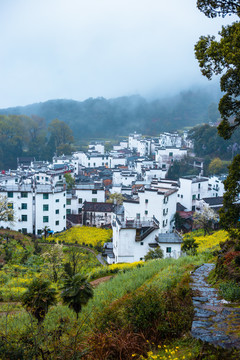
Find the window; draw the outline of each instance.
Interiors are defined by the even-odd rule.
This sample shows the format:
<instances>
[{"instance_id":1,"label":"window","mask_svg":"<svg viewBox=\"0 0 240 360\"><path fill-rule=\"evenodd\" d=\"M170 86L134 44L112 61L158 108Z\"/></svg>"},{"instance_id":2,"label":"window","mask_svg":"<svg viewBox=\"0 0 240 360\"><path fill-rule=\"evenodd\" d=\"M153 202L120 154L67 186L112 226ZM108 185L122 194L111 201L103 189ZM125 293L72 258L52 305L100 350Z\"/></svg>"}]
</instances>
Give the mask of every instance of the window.
<instances>
[{"instance_id":1,"label":"window","mask_svg":"<svg viewBox=\"0 0 240 360\"><path fill-rule=\"evenodd\" d=\"M90 163L88 163L88 167L90 167Z\"/></svg>"},{"instance_id":2,"label":"window","mask_svg":"<svg viewBox=\"0 0 240 360\"><path fill-rule=\"evenodd\" d=\"M13 203L8 203L8 207L9 209L13 209Z\"/></svg>"},{"instance_id":3,"label":"window","mask_svg":"<svg viewBox=\"0 0 240 360\"><path fill-rule=\"evenodd\" d=\"M79 215L82 211L82 209L80 208L78 208L78 213Z\"/></svg>"},{"instance_id":4,"label":"window","mask_svg":"<svg viewBox=\"0 0 240 360\"><path fill-rule=\"evenodd\" d=\"M92 202L97 202L97 198L92 198Z\"/></svg>"},{"instance_id":5,"label":"window","mask_svg":"<svg viewBox=\"0 0 240 360\"><path fill-rule=\"evenodd\" d=\"M168 203L168 197L167 195L164 199L164 204Z\"/></svg>"},{"instance_id":6,"label":"window","mask_svg":"<svg viewBox=\"0 0 240 360\"><path fill-rule=\"evenodd\" d=\"M26 210L27 208L27 203L21 203L21 208L22 210Z\"/></svg>"},{"instance_id":7,"label":"window","mask_svg":"<svg viewBox=\"0 0 240 360\"><path fill-rule=\"evenodd\" d=\"M59 221L55 221L55 225L59 225Z\"/></svg>"},{"instance_id":8,"label":"window","mask_svg":"<svg viewBox=\"0 0 240 360\"><path fill-rule=\"evenodd\" d=\"M55 202L59 202L59 199L56 199Z\"/></svg>"},{"instance_id":9,"label":"window","mask_svg":"<svg viewBox=\"0 0 240 360\"><path fill-rule=\"evenodd\" d=\"M82 204L82 200L84 199L80 198L78 200L79 205L80 204Z\"/></svg>"},{"instance_id":10,"label":"window","mask_svg":"<svg viewBox=\"0 0 240 360\"><path fill-rule=\"evenodd\" d=\"M71 214L71 209L67 209L66 212L67 215Z\"/></svg>"},{"instance_id":11,"label":"window","mask_svg":"<svg viewBox=\"0 0 240 360\"><path fill-rule=\"evenodd\" d=\"M196 200L196 195L192 195L192 200Z\"/></svg>"},{"instance_id":12,"label":"window","mask_svg":"<svg viewBox=\"0 0 240 360\"><path fill-rule=\"evenodd\" d=\"M49 199L49 194L48 193L44 193L43 195L43 199Z\"/></svg>"},{"instance_id":13,"label":"window","mask_svg":"<svg viewBox=\"0 0 240 360\"><path fill-rule=\"evenodd\" d=\"M13 192L8 192L8 198L13 198Z\"/></svg>"},{"instance_id":14,"label":"window","mask_svg":"<svg viewBox=\"0 0 240 360\"><path fill-rule=\"evenodd\" d=\"M55 212L55 214L59 214L59 209L56 209Z\"/></svg>"},{"instance_id":15,"label":"window","mask_svg":"<svg viewBox=\"0 0 240 360\"><path fill-rule=\"evenodd\" d=\"M144 242L140 242L140 245L144 245Z\"/></svg>"},{"instance_id":16,"label":"window","mask_svg":"<svg viewBox=\"0 0 240 360\"><path fill-rule=\"evenodd\" d=\"M43 211L48 211L49 209L49 205L47 204L43 204Z\"/></svg>"},{"instance_id":17,"label":"window","mask_svg":"<svg viewBox=\"0 0 240 360\"><path fill-rule=\"evenodd\" d=\"M166 253L171 253L171 247L167 247L166 249Z\"/></svg>"},{"instance_id":18,"label":"window","mask_svg":"<svg viewBox=\"0 0 240 360\"><path fill-rule=\"evenodd\" d=\"M92 194L97 194L97 190L92 190Z\"/></svg>"},{"instance_id":19,"label":"window","mask_svg":"<svg viewBox=\"0 0 240 360\"><path fill-rule=\"evenodd\" d=\"M62 175L59 175L59 180L63 179L62 178Z\"/></svg>"},{"instance_id":20,"label":"window","mask_svg":"<svg viewBox=\"0 0 240 360\"><path fill-rule=\"evenodd\" d=\"M148 203L148 199L145 199L145 203L147 204Z\"/></svg>"},{"instance_id":21,"label":"window","mask_svg":"<svg viewBox=\"0 0 240 360\"><path fill-rule=\"evenodd\" d=\"M44 179L47 181L50 179L47 177Z\"/></svg>"},{"instance_id":22,"label":"window","mask_svg":"<svg viewBox=\"0 0 240 360\"><path fill-rule=\"evenodd\" d=\"M27 198L28 197L28 193L26 192L21 192L21 198Z\"/></svg>"},{"instance_id":23,"label":"window","mask_svg":"<svg viewBox=\"0 0 240 360\"><path fill-rule=\"evenodd\" d=\"M27 215L22 215L21 217L21 221L27 221Z\"/></svg>"},{"instance_id":24,"label":"window","mask_svg":"<svg viewBox=\"0 0 240 360\"><path fill-rule=\"evenodd\" d=\"M22 232L23 234L27 234L27 228L22 228Z\"/></svg>"},{"instance_id":25,"label":"window","mask_svg":"<svg viewBox=\"0 0 240 360\"><path fill-rule=\"evenodd\" d=\"M169 152L169 155L170 157L173 156L173 152Z\"/></svg>"},{"instance_id":26,"label":"window","mask_svg":"<svg viewBox=\"0 0 240 360\"><path fill-rule=\"evenodd\" d=\"M201 185L201 184L199 182L198 187L199 190Z\"/></svg>"},{"instance_id":27,"label":"window","mask_svg":"<svg viewBox=\"0 0 240 360\"><path fill-rule=\"evenodd\" d=\"M181 195L181 198L183 198L183 195Z\"/></svg>"},{"instance_id":28,"label":"window","mask_svg":"<svg viewBox=\"0 0 240 360\"><path fill-rule=\"evenodd\" d=\"M63 219L65 219L65 215L64 214Z\"/></svg>"},{"instance_id":29,"label":"window","mask_svg":"<svg viewBox=\"0 0 240 360\"><path fill-rule=\"evenodd\" d=\"M139 220L140 220L140 213L137 213L136 215L136 219Z\"/></svg>"},{"instance_id":30,"label":"window","mask_svg":"<svg viewBox=\"0 0 240 360\"><path fill-rule=\"evenodd\" d=\"M37 232L38 235L41 235L42 234L42 230L40 229L38 229Z\"/></svg>"},{"instance_id":31,"label":"window","mask_svg":"<svg viewBox=\"0 0 240 360\"><path fill-rule=\"evenodd\" d=\"M37 176L36 179L39 180L39 176Z\"/></svg>"},{"instance_id":32,"label":"window","mask_svg":"<svg viewBox=\"0 0 240 360\"><path fill-rule=\"evenodd\" d=\"M43 216L43 223L45 223L49 222L49 217L47 216Z\"/></svg>"},{"instance_id":33,"label":"window","mask_svg":"<svg viewBox=\"0 0 240 360\"><path fill-rule=\"evenodd\" d=\"M65 208L65 204L63 204L63 208Z\"/></svg>"},{"instance_id":34,"label":"window","mask_svg":"<svg viewBox=\"0 0 240 360\"><path fill-rule=\"evenodd\" d=\"M67 199L66 202L67 205L71 205L71 199Z\"/></svg>"},{"instance_id":35,"label":"window","mask_svg":"<svg viewBox=\"0 0 240 360\"><path fill-rule=\"evenodd\" d=\"M146 209L145 211L145 215L148 215L148 211Z\"/></svg>"},{"instance_id":36,"label":"window","mask_svg":"<svg viewBox=\"0 0 240 360\"><path fill-rule=\"evenodd\" d=\"M198 201L200 198L200 194L198 194Z\"/></svg>"}]
</instances>

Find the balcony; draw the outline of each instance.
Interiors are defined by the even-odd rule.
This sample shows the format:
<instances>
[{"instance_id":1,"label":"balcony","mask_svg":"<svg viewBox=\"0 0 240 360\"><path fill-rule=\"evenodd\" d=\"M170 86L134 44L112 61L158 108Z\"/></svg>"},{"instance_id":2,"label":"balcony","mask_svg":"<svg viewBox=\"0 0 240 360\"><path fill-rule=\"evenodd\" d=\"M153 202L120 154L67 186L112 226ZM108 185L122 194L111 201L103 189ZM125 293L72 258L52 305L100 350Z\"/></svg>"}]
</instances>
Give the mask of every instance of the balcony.
<instances>
[{"instance_id":1,"label":"balcony","mask_svg":"<svg viewBox=\"0 0 240 360\"><path fill-rule=\"evenodd\" d=\"M118 217L116 219L121 228L138 229L149 227L152 227L156 229L159 228L159 224L158 220L154 217L150 218L145 217L141 219L131 218L126 218L126 219L121 221Z\"/></svg>"}]
</instances>

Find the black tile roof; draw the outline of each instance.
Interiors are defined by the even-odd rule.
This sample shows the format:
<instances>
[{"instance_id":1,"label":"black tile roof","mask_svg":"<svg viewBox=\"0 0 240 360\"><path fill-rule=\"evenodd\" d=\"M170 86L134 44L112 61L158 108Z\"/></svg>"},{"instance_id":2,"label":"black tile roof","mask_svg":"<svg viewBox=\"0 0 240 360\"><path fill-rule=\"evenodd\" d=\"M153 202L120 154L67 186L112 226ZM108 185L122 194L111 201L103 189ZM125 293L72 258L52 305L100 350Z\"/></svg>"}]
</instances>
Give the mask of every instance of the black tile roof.
<instances>
[{"instance_id":1,"label":"black tile roof","mask_svg":"<svg viewBox=\"0 0 240 360\"><path fill-rule=\"evenodd\" d=\"M95 202L84 202L83 209L83 211L100 212L105 212L103 213L109 212L113 212L115 208L115 206L113 203Z\"/></svg>"}]
</instances>

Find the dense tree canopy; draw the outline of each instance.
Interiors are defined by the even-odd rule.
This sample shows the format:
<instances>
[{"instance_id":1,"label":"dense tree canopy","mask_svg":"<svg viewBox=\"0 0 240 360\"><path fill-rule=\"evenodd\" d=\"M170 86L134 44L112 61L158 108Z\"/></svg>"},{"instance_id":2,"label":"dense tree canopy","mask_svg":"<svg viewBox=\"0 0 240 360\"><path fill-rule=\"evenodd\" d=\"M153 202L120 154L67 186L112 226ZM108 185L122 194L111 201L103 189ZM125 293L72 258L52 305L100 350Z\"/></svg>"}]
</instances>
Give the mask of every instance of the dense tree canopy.
<instances>
[{"instance_id":1,"label":"dense tree canopy","mask_svg":"<svg viewBox=\"0 0 240 360\"><path fill-rule=\"evenodd\" d=\"M221 16L223 17L227 15L228 14L239 14L240 9L239 0L198 0L197 2L197 6L199 10L203 12L207 17L213 18L217 16Z\"/></svg>"},{"instance_id":2,"label":"dense tree canopy","mask_svg":"<svg viewBox=\"0 0 240 360\"><path fill-rule=\"evenodd\" d=\"M224 93L219 103L219 109L222 120L218 128L219 134L225 139L230 139L240 124L240 102L239 98L240 94L240 21L235 21L230 25L223 27L219 34L220 38L218 42L214 36L202 36L195 46L195 53L199 63L203 75L210 79L212 78L213 74L222 74L220 81L221 89ZM224 195L223 207L220 212L220 223L226 229L239 236L240 213L238 196L240 191L239 185L240 173L240 155L236 155L229 169L229 174L224 183L226 192ZM220 1L208 0L198 0L197 6L207 17L224 16L228 14L233 14L240 17L240 4L239 0L225 0Z\"/></svg>"},{"instance_id":3,"label":"dense tree canopy","mask_svg":"<svg viewBox=\"0 0 240 360\"><path fill-rule=\"evenodd\" d=\"M199 41L195 46L195 54L197 59L198 59L202 74L210 80L214 74L217 75L222 74L220 81L221 89L224 94L219 103L219 109L222 120L218 128L219 134L225 139L229 139L235 130L240 124L240 102L239 98L240 92L240 24L238 21L224 27L219 31L220 38L218 42L214 36L201 36ZM240 15L239 9L240 9L239 1L216 1L206 0L204 1L199 1L198 6L207 16L212 17L216 16L218 13L224 16L228 13L232 13Z\"/></svg>"},{"instance_id":4,"label":"dense tree canopy","mask_svg":"<svg viewBox=\"0 0 240 360\"><path fill-rule=\"evenodd\" d=\"M47 128L45 120L37 116L31 116L31 117L20 115L0 115L0 169L15 169L17 166L17 158L25 156L26 157L35 157L36 160L51 160L52 157L57 151L59 155L63 153L68 154L73 150L71 144L74 140L69 126L62 121L55 119L49 124L49 128Z\"/></svg>"}]
</instances>

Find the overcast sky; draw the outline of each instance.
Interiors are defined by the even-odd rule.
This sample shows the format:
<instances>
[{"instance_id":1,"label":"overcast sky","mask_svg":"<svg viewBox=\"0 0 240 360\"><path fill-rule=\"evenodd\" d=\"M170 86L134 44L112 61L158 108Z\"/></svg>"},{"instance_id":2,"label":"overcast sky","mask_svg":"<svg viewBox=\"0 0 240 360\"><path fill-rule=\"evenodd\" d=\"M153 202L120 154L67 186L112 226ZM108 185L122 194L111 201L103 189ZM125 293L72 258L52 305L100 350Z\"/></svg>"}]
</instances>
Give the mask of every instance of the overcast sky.
<instances>
[{"instance_id":1,"label":"overcast sky","mask_svg":"<svg viewBox=\"0 0 240 360\"><path fill-rule=\"evenodd\" d=\"M208 19L196 9L196 0L163 0L0 0L0 108L27 104L60 98L79 100L84 100L89 97L116 97L126 95L139 94L143 96L160 96L181 90L198 83L207 84L208 80L202 77L194 56L194 46L200 35L217 34L222 24L230 23L233 19Z\"/></svg>"}]
</instances>

